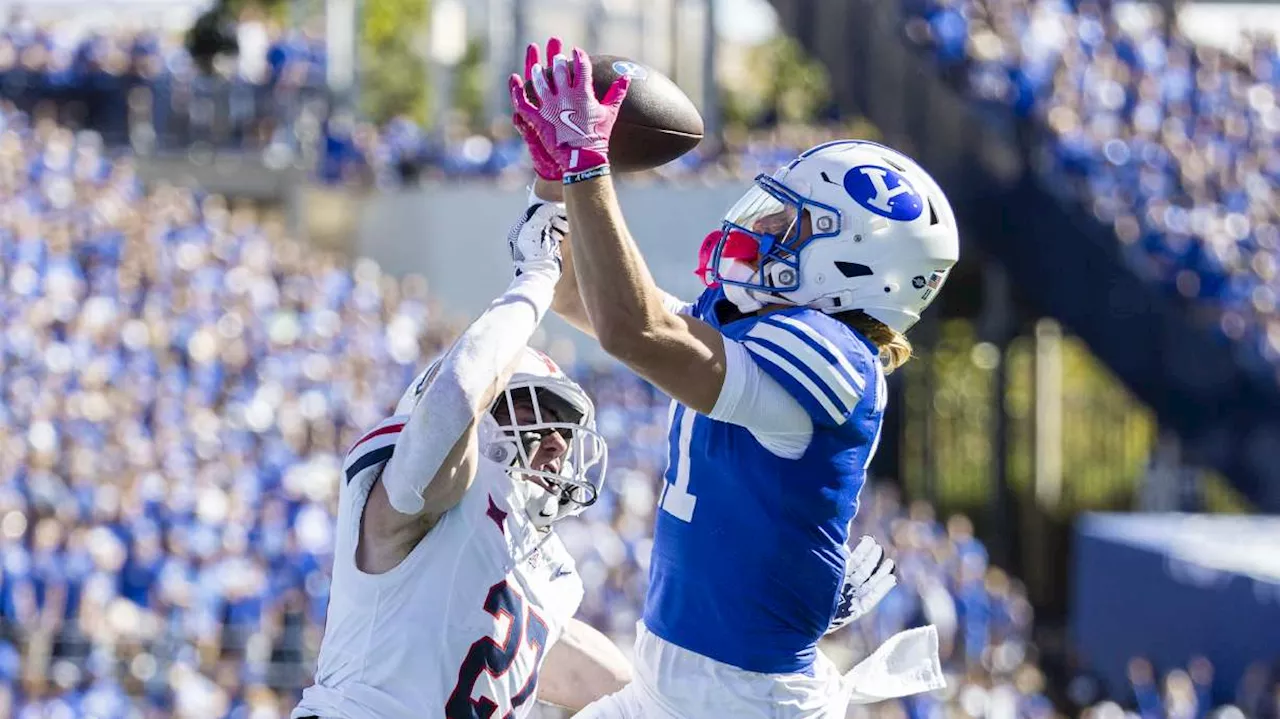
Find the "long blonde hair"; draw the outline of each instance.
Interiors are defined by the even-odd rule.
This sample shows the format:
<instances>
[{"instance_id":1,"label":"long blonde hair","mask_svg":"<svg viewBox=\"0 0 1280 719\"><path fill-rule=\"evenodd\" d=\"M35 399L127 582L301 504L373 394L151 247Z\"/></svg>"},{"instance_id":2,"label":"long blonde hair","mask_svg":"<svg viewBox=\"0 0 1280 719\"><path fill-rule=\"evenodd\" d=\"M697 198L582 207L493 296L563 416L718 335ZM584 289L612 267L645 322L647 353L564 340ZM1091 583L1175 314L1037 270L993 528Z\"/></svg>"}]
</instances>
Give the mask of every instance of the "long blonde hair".
<instances>
[{"instance_id":1,"label":"long blonde hair","mask_svg":"<svg viewBox=\"0 0 1280 719\"><path fill-rule=\"evenodd\" d=\"M835 317L873 342L879 350L879 357L888 375L912 358L913 350L911 343L903 334L892 329L859 310L852 310L836 314Z\"/></svg>"}]
</instances>

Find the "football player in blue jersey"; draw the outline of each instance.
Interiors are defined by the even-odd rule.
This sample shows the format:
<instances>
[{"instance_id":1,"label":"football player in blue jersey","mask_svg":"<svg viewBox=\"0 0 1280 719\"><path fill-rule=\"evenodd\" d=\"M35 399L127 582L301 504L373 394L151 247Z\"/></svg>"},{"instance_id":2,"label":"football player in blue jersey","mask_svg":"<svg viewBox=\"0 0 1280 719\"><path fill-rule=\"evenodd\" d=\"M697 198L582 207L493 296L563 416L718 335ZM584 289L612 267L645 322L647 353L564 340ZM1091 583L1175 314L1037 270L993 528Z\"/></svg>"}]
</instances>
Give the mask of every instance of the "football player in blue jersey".
<instances>
[{"instance_id":1,"label":"football player in blue jersey","mask_svg":"<svg viewBox=\"0 0 1280 719\"><path fill-rule=\"evenodd\" d=\"M597 339L604 350L671 395L669 463L659 503L646 604L636 641L634 683L577 715L597 719L641 717L810 719L844 717L849 701L870 702L938 688L942 683L931 626L898 635L843 677L817 648L819 638L872 607L893 585L892 563L870 537L848 551L849 528L880 433L886 398L885 375L911 357L905 333L935 298L958 256L958 233L951 207L935 181L911 159L887 147L863 141L833 142L810 149L771 176L761 175L703 244L700 269L708 288L693 304L683 304L657 288L622 216L608 167L608 137L626 82L596 101L586 54L575 49L572 60L556 55L550 83L536 62L525 68L538 96L538 108L524 97L522 77L512 76L512 101L541 179L561 182L573 247L565 247L565 271L576 273L578 293L562 292L552 307Z\"/></svg>"}]
</instances>

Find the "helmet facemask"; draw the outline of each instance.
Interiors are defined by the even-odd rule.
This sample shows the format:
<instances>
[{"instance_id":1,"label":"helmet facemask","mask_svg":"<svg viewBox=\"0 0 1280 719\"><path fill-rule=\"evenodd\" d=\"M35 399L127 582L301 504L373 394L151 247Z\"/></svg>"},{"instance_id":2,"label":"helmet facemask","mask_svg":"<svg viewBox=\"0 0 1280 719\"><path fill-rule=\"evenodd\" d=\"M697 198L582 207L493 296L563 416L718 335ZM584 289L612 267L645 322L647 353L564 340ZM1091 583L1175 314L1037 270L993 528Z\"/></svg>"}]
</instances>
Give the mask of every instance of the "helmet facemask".
<instances>
[{"instance_id":1,"label":"helmet facemask","mask_svg":"<svg viewBox=\"0 0 1280 719\"><path fill-rule=\"evenodd\" d=\"M571 382L544 378L511 383L495 401L489 414L496 427L484 449L486 456L502 465L515 481L516 493L534 525L541 529L564 517L579 513L597 500L604 476L607 452L603 437L595 430L594 407L583 391ZM562 453L540 452L553 433L567 446Z\"/></svg>"},{"instance_id":2,"label":"helmet facemask","mask_svg":"<svg viewBox=\"0 0 1280 719\"><path fill-rule=\"evenodd\" d=\"M805 197L806 188L793 188L773 177L762 174L757 177L753 186L725 215L719 240L710 254L706 275L707 285L723 284L727 298L745 312L753 311L768 303L793 304L783 294L799 289L802 281L800 255L803 248L816 240L839 235L841 228L840 211ZM754 260L748 260L744 248L754 242L756 250Z\"/></svg>"}]
</instances>

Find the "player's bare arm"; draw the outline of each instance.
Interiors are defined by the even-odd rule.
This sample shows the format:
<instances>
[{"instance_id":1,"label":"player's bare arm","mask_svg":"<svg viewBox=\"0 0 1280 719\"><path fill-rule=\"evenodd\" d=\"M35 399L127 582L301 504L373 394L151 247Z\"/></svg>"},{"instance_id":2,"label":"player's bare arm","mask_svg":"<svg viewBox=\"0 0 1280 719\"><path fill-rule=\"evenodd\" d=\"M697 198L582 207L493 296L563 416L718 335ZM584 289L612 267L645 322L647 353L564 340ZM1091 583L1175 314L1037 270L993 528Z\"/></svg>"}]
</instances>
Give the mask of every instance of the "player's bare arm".
<instances>
[{"instance_id":1,"label":"player's bare arm","mask_svg":"<svg viewBox=\"0 0 1280 719\"><path fill-rule=\"evenodd\" d=\"M591 337L596 336L580 294L572 254L571 244L572 233L568 232L561 239L561 249L563 261L563 272L552 303L552 310L573 326ZM552 182L538 177L530 202L553 202L563 204L563 185L559 182ZM683 314L688 312L691 305L661 290L665 309L676 314Z\"/></svg>"},{"instance_id":2,"label":"player's bare arm","mask_svg":"<svg viewBox=\"0 0 1280 719\"><path fill-rule=\"evenodd\" d=\"M443 514L457 504L473 482L477 459L476 419L491 407L549 306L560 272L558 241L552 233L514 232L510 240L516 274L506 291L459 337L443 358L422 378L417 401L378 482L373 486L362 518L360 560L365 571L384 571L399 563Z\"/></svg>"},{"instance_id":3,"label":"player's bare arm","mask_svg":"<svg viewBox=\"0 0 1280 719\"><path fill-rule=\"evenodd\" d=\"M572 255L570 236L567 234L561 248L564 259L565 274L558 286L552 306L552 310L568 323L589 336L596 337L595 331L591 324L590 319L578 288L575 266Z\"/></svg>"},{"instance_id":4,"label":"player's bare arm","mask_svg":"<svg viewBox=\"0 0 1280 719\"><path fill-rule=\"evenodd\" d=\"M719 397L725 374L725 354L723 338L717 330L694 318L669 311L665 293L658 288L625 224L611 178L607 176L567 186L565 192L570 225L577 237L575 270L580 297L599 341L604 350L690 408L703 413L710 412Z\"/></svg>"},{"instance_id":5,"label":"player's bare arm","mask_svg":"<svg viewBox=\"0 0 1280 719\"><path fill-rule=\"evenodd\" d=\"M620 690L632 680L632 669L630 663L615 644L602 633L580 620L574 619L567 624L561 637L548 651L544 666L540 674L539 697L541 701L578 712L597 699Z\"/></svg>"},{"instance_id":6,"label":"player's bare arm","mask_svg":"<svg viewBox=\"0 0 1280 719\"><path fill-rule=\"evenodd\" d=\"M566 234L561 239L562 274L554 295L551 307L553 311L572 326L590 336L595 336L578 290L570 241L570 235ZM563 206L563 184L557 180L550 180L539 177L535 181L529 201L530 207L540 203L548 203Z\"/></svg>"}]
</instances>

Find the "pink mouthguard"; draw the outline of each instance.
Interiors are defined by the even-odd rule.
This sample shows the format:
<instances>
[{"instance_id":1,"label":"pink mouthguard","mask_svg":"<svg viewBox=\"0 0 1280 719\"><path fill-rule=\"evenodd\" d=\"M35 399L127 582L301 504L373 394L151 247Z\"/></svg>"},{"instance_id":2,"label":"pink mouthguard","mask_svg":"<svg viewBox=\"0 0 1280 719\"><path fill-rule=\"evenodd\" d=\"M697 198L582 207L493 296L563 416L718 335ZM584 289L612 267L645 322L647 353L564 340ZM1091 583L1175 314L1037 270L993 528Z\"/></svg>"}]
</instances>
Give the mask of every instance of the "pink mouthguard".
<instances>
[{"instance_id":1,"label":"pink mouthguard","mask_svg":"<svg viewBox=\"0 0 1280 719\"><path fill-rule=\"evenodd\" d=\"M741 260L753 262L757 260L759 255L759 246L757 241L749 235L739 230L730 230L722 252L720 259ZM723 229L709 233L703 240L698 253L699 265L695 272L707 287L712 288L719 287L719 282L709 281L710 267L714 254L715 249L724 233Z\"/></svg>"}]
</instances>

